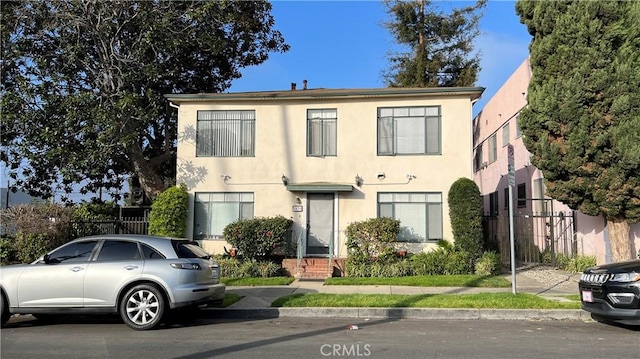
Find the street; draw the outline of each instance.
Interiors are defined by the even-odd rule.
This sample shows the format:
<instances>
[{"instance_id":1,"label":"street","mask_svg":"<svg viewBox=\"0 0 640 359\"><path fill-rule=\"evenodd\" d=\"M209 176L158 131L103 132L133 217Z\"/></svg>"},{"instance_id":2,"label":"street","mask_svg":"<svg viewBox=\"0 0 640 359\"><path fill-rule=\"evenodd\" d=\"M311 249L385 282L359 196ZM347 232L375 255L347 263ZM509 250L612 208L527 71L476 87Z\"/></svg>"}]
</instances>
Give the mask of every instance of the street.
<instances>
[{"instance_id":1,"label":"street","mask_svg":"<svg viewBox=\"0 0 640 359\"><path fill-rule=\"evenodd\" d=\"M211 318L205 310L197 319L175 320L170 324L153 331L135 331L128 328L116 317L90 318L66 318L50 324L39 322L29 316L15 317L1 332L1 355L2 359L17 358L215 358L345 358L349 357L390 358L596 358L640 358L640 330L591 322L567 321L539 321L535 322L476 320L392 320L388 319L352 320L345 318L324 319L306 318L279 318L256 320L226 320ZM348 325L356 325L359 329L348 329Z\"/></svg>"}]
</instances>

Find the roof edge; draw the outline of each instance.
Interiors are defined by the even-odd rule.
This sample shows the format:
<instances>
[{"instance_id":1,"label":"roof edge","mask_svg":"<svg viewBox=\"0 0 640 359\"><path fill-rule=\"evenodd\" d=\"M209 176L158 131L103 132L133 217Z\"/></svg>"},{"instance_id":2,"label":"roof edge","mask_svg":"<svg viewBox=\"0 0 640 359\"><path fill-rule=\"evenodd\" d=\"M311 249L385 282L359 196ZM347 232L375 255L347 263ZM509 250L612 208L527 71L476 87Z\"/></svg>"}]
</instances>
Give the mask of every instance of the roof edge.
<instances>
[{"instance_id":1,"label":"roof edge","mask_svg":"<svg viewBox=\"0 0 640 359\"><path fill-rule=\"evenodd\" d=\"M428 96L453 95L468 95L473 100L480 98L485 89L484 87L433 87L429 88L383 88L361 89L318 89L278 91L239 92L235 93L209 93L187 94L166 94L163 96L170 101L176 103L208 101L230 101L283 100L302 100L317 99L340 98L364 98L387 97L397 97L417 95Z\"/></svg>"}]
</instances>

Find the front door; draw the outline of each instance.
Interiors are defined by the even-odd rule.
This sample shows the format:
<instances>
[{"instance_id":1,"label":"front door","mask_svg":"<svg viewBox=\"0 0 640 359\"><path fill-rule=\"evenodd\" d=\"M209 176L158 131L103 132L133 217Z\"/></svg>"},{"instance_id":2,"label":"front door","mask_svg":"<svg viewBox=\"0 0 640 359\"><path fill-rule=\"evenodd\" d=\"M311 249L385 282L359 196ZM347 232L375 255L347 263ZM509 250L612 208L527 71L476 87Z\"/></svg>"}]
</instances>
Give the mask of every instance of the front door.
<instances>
[{"instance_id":1,"label":"front door","mask_svg":"<svg viewBox=\"0 0 640 359\"><path fill-rule=\"evenodd\" d=\"M309 193L307 197L308 199L308 221L307 236L306 255L312 255L325 256L329 254L330 244L333 239L334 209L334 193Z\"/></svg>"}]
</instances>

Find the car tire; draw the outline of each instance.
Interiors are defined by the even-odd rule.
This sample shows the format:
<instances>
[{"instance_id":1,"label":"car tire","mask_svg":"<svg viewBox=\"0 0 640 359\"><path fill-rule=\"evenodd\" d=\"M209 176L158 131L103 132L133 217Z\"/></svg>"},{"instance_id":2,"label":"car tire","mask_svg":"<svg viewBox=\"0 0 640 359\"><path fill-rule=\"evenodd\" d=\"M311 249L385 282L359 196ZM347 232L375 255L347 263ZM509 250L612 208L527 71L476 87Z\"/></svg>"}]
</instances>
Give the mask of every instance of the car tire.
<instances>
[{"instance_id":1,"label":"car tire","mask_svg":"<svg viewBox=\"0 0 640 359\"><path fill-rule=\"evenodd\" d=\"M5 297L4 293L0 293L0 326L4 326L11 316L11 314L9 311L8 303Z\"/></svg>"},{"instance_id":2,"label":"car tire","mask_svg":"<svg viewBox=\"0 0 640 359\"><path fill-rule=\"evenodd\" d=\"M127 291L120 303L119 313L126 325L135 330L148 330L156 328L162 322L165 312L165 301L161 291L155 286L146 284L142 284L134 287Z\"/></svg>"}]
</instances>

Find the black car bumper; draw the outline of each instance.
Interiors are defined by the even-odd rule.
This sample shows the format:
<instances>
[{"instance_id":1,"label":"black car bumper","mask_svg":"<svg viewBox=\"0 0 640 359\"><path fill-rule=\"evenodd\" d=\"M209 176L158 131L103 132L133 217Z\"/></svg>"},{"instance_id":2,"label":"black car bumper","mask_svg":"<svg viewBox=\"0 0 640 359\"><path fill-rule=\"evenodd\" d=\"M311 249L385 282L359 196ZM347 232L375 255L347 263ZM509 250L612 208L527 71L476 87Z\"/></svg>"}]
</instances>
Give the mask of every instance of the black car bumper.
<instances>
[{"instance_id":1,"label":"black car bumper","mask_svg":"<svg viewBox=\"0 0 640 359\"><path fill-rule=\"evenodd\" d=\"M591 303L582 301L582 309L602 318L610 321L623 323L626 324L640 324L640 309L615 308L605 301L600 299L596 299Z\"/></svg>"}]
</instances>

